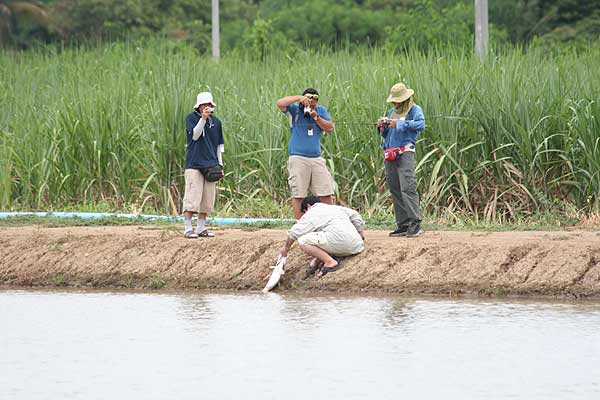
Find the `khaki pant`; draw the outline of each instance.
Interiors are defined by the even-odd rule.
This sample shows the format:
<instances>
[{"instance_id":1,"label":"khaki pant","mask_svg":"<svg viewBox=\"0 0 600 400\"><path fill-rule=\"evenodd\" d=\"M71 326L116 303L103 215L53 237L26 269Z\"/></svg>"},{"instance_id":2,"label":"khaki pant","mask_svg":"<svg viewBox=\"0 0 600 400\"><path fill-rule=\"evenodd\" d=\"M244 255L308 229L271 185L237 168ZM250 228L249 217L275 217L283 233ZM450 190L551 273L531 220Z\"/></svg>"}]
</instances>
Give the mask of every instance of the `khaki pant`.
<instances>
[{"instance_id":1,"label":"khaki pant","mask_svg":"<svg viewBox=\"0 0 600 400\"><path fill-rule=\"evenodd\" d=\"M185 190L183 202L183 211L185 211L208 214L214 210L214 206L216 195L216 182L208 182L200 172L198 169L185 169Z\"/></svg>"},{"instance_id":2,"label":"khaki pant","mask_svg":"<svg viewBox=\"0 0 600 400\"><path fill-rule=\"evenodd\" d=\"M334 194L334 181L327 167L324 159L320 157L313 158L300 156L290 156L288 160L288 168L289 176L288 181L293 198L306 198L309 190L315 196L328 196Z\"/></svg>"}]
</instances>

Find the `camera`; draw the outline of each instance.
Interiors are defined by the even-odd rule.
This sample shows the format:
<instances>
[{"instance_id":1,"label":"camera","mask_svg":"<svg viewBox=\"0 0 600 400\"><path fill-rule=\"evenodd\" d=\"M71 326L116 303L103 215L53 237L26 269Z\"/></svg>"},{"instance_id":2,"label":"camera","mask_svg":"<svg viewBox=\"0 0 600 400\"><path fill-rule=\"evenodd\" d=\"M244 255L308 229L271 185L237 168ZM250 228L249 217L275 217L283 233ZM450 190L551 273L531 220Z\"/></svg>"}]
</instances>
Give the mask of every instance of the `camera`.
<instances>
[{"instance_id":1,"label":"camera","mask_svg":"<svg viewBox=\"0 0 600 400\"><path fill-rule=\"evenodd\" d=\"M207 111L212 114L214 112L215 108L213 107L206 107L206 111Z\"/></svg>"},{"instance_id":2,"label":"camera","mask_svg":"<svg viewBox=\"0 0 600 400\"><path fill-rule=\"evenodd\" d=\"M309 105L305 105L307 106L304 106L303 112L305 117L310 117L310 115L311 109Z\"/></svg>"}]
</instances>

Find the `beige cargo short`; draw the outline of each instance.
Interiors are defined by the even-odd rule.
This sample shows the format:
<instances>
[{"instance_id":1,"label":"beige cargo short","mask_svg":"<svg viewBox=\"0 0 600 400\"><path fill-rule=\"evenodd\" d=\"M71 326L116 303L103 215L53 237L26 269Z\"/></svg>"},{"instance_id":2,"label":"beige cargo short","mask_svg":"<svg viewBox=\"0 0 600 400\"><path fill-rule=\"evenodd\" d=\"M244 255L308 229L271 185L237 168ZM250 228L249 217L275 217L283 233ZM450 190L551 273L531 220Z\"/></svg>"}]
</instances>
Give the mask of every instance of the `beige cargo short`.
<instances>
[{"instance_id":1,"label":"beige cargo short","mask_svg":"<svg viewBox=\"0 0 600 400\"><path fill-rule=\"evenodd\" d=\"M185 189L183 203L183 211L186 211L200 213L208 213L213 212L216 195L216 182L208 182L198 169L185 169Z\"/></svg>"},{"instance_id":2,"label":"beige cargo short","mask_svg":"<svg viewBox=\"0 0 600 400\"><path fill-rule=\"evenodd\" d=\"M324 159L320 157L311 158L300 156L290 156L288 160L288 172L289 174L288 181L292 196L295 198L306 198L309 190L315 196L326 196L334 194L334 187L335 183L327 167Z\"/></svg>"},{"instance_id":3,"label":"beige cargo short","mask_svg":"<svg viewBox=\"0 0 600 400\"><path fill-rule=\"evenodd\" d=\"M343 239L336 235L332 235L322 231L308 233L298 238L298 243L301 245L312 245L320 248L331 255L342 256L347 256L357 254L364 250L364 243L357 234L356 237Z\"/></svg>"}]
</instances>

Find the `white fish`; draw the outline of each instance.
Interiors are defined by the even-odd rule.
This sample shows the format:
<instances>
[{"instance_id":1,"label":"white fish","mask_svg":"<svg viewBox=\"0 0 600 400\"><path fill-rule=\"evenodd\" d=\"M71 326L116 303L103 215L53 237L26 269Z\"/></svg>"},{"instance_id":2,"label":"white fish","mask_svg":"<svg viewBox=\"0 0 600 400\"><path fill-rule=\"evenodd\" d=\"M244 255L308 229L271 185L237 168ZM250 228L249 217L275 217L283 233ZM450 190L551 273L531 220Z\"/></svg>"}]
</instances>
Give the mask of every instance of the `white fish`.
<instances>
[{"instance_id":1,"label":"white fish","mask_svg":"<svg viewBox=\"0 0 600 400\"><path fill-rule=\"evenodd\" d=\"M279 255L275 266L264 289L262 291L266 293L275 287L280 281L281 277L284 273L284 268L287 257L282 257L284 256Z\"/></svg>"}]
</instances>

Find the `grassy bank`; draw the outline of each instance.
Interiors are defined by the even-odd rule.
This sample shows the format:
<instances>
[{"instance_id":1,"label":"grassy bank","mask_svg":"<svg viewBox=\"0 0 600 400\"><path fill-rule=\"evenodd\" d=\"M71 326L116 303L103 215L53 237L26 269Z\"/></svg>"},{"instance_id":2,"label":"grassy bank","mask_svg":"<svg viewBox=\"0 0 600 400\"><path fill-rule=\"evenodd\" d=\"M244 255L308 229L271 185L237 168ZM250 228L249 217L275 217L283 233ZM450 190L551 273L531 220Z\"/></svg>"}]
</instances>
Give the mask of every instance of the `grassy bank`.
<instances>
[{"instance_id":1,"label":"grassy bank","mask_svg":"<svg viewBox=\"0 0 600 400\"><path fill-rule=\"evenodd\" d=\"M390 55L374 50L353 53L272 55L263 62L232 56L216 63L188 48L153 42L149 45L117 44L95 49L52 51L42 49L23 53L0 52L0 205L1 209L82 210L177 213L183 195L184 123L199 90L211 89L218 105L217 115L224 121L226 176L218 201L219 213L243 216L289 216L286 168L288 131L284 117L275 106L276 99L314 85L336 123L336 132L323 141L325 156L338 184L337 199L376 219L391 216L391 202L385 184L377 137L369 124L385 113L387 91L392 84L402 79L417 91L416 100L424 109L428 125L418 144L418 178L424 212L447 224L468 220L477 223L506 223L548 214L554 219L594 220L600 210L600 69L600 49L592 49L587 53L552 56L515 50L491 57L485 65L467 53Z\"/></svg>"},{"instance_id":2,"label":"grassy bank","mask_svg":"<svg viewBox=\"0 0 600 400\"><path fill-rule=\"evenodd\" d=\"M466 231L470 232L513 231L549 231L565 229L594 230L600 225L597 220L583 225L576 219L561 218L554 214L537 214L533 217L519 219L503 224L465 219L449 222L442 219L437 216L425 216L422 225L426 231ZM66 218L54 216L50 214L46 216L24 215L0 218L0 227L22 227L33 226L48 227L139 226L149 229L166 230L180 232L182 228L182 223L174 220L136 218L128 218L115 215L99 218L90 218L72 217ZM275 220L254 222L245 222L223 225L224 228L236 228L246 230L271 229L289 229L293 224L290 219ZM395 230L393 215L378 214L374 216L365 218L367 230ZM211 227L218 226L214 221L208 221ZM221 216L218 211L215 216Z\"/></svg>"}]
</instances>

